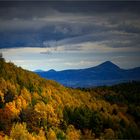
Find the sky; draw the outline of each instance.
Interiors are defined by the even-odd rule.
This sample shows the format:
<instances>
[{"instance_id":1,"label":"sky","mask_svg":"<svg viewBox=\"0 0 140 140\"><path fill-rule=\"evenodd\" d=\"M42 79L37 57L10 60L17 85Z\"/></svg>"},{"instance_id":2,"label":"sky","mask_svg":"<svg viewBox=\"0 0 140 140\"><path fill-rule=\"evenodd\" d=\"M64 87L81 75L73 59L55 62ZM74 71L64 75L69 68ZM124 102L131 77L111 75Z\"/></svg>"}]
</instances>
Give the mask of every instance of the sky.
<instances>
[{"instance_id":1,"label":"sky","mask_svg":"<svg viewBox=\"0 0 140 140\"><path fill-rule=\"evenodd\" d=\"M12 1L14 0L6 1L0 1L0 52L2 52L5 59L17 65L29 70L34 70L38 69L47 70L53 69L57 70L87 68L95 66L105 61L111 61L122 68L126 69L140 66L140 1L103 1L96 1L92 0L88 1L83 0L71 1L70 0L42 1L37 0L33 1Z\"/></svg>"}]
</instances>

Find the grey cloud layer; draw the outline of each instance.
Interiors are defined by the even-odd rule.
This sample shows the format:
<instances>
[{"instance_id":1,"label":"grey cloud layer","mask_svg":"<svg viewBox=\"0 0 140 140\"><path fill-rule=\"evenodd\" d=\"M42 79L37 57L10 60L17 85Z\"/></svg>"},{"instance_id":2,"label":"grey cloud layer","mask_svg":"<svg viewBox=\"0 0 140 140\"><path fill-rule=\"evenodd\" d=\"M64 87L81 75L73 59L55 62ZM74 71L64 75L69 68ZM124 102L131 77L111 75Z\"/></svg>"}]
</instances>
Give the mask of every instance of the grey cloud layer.
<instances>
[{"instance_id":1,"label":"grey cloud layer","mask_svg":"<svg viewBox=\"0 0 140 140\"><path fill-rule=\"evenodd\" d=\"M76 2L62 3L49 3L44 5L42 4L37 5L30 3L23 5L19 4L12 6L8 5L0 8L0 48L25 47L50 47L66 45L66 49L72 50L70 47L75 45L75 50L79 50L81 43L92 42L92 43L97 42L103 43L111 47L139 47L140 41L140 19L138 7L140 3L132 5L128 3L124 4L124 3L116 5L112 3L100 4L94 1L91 5L87 3Z\"/></svg>"}]
</instances>

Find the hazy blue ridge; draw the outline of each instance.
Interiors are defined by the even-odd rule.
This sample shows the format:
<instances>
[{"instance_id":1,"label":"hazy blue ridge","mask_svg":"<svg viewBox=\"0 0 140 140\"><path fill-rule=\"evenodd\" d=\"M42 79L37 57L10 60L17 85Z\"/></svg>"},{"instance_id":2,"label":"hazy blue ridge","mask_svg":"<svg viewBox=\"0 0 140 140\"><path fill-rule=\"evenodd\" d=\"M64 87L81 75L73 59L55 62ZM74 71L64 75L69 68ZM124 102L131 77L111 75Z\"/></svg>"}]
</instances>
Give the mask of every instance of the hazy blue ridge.
<instances>
[{"instance_id":1,"label":"hazy blue ridge","mask_svg":"<svg viewBox=\"0 0 140 140\"><path fill-rule=\"evenodd\" d=\"M45 78L54 80L66 86L71 87L90 87L106 85L112 85L124 82L126 82L134 80L139 81L140 79L140 67L135 68L126 70L124 69L122 69L115 64L109 61L107 61L95 67L94 67L83 69L70 70L56 71L52 69L48 71L35 71L35 73L36 73L42 77Z\"/></svg>"}]
</instances>

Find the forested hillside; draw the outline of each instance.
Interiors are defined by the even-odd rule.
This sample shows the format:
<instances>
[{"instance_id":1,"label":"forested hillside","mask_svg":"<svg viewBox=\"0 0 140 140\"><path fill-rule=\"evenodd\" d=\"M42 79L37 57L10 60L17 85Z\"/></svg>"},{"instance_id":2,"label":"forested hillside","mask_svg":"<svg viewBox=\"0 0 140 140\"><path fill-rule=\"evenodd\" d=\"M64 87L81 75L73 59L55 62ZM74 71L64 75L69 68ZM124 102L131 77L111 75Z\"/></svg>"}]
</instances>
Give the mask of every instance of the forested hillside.
<instances>
[{"instance_id":1,"label":"forested hillside","mask_svg":"<svg viewBox=\"0 0 140 140\"><path fill-rule=\"evenodd\" d=\"M54 81L48 80L41 78L36 74L18 67L11 63L7 63L3 60L0 60L0 139L13 140L52 140L59 139L57 140L92 139L98 138L101 139L136 139L140 138L140 102L139 104L140 96L140 82L135 82L109 87L102 87L90 89L75 89L67 88L59 84Z\"/></svg>"}]
</instances>

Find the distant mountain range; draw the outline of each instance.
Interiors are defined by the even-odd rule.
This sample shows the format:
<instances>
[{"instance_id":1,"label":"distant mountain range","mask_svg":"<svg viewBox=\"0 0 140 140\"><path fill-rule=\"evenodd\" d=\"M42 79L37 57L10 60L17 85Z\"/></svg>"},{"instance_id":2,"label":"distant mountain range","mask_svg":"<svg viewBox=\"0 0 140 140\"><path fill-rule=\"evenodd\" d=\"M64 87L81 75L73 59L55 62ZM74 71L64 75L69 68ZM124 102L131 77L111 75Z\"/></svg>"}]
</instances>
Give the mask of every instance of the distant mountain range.
<instances>
[{"instance_id":1,"label":"distant mountain range","mask_svg":"<svg viewBox=\"0 0 140 140\"><path fill-rule=\"evenodd\" d=\"M58 71L53 70L45 71L39 70L33 71L42 77L47 79L51 79L56 81L66 86L71 87L90 87L108 85L112 85L124 82L126 82L134 80L139 81L140 79L140 67L135 68L126 70L121 68L109 61L107 61L95 67L94 67L83 69L68 70Z\"/></svg>"}]
</instances>

